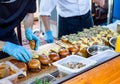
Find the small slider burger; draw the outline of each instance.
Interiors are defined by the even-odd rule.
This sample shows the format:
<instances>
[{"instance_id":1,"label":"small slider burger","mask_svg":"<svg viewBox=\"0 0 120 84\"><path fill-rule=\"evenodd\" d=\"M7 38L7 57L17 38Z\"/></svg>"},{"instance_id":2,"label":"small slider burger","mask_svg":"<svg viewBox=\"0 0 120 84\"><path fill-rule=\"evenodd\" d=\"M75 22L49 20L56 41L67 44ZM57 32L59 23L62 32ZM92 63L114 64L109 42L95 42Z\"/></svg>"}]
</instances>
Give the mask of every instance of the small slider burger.
<instances>
[{"instance_id":1,"label":"small slider burger","mask_svg":"<svg viewBox=\"0 0 120 84\"><path fill-rule=\"evenodd\" d=\"M34 40L30 40L29 43L31 49L34 50L36 45L35 44Z\"/></svg>"},{"instance_id":2,"label":"small slider burger","mask_svg":"<svg viewBox=\"0 0 120 84\"><path fill-rule=\"evenodd\" d=\"M79 51L79 47L74 45L72 45L68 48L71 54L75 54Z\"/></svg>"},{"instance_id":3,"label":"small slider burger","mask_svg":"<svg viewBox=\"0 0 120 84\"><path fill-rule=\"evenodd\" d=\"M69 55L70 53L68 49L63 47L61 49L60 47L59 54L61 58L63 58Z\"/></svg>"},{"instance_id":4,"label":"small slider burger","mask_svg":"<svg viewBox=\"0 0 120 84\"><path fill-rule=\"evenodd\" d=\"M49 56L50 58L53 62L59 60L60 60L60 58L59 54L53 51L51 52L50 52Z\"/></svg>"},{"instance_id":5,"label":"small slider burger","mask_svg":"<svg viewBox=\"0 0 120 84\"><path fill-rule=\"evenodd\" d=\"M28 65L29 71L34 72L39 72L41 68L41 64L39 60L35 59L31 59L28 63Z\"/></svg>"},{"instance_id":6,"label":"small slider burger","mask_svg":"<svg viewBox=\"0 0 120 84\"><path fill-rule=\"evenodd\" d=\"M23 71L23 73L22 74L18 76L18 78L22 78L26 76L27 76L27 67L26 63L19 61L15 59L11 59L10 62Z\"/></svg>"},{"instance_id":7,"label":"small slider burger","mask_svg":"<svg viewBox=\"0 0 120 84\"><path fill-rule=\"evenodd\" d=\"M38 60L44 65L51 65L50 62L51 61L49 57L45 55L39 55Z\"/></svg>"}]
</instances>

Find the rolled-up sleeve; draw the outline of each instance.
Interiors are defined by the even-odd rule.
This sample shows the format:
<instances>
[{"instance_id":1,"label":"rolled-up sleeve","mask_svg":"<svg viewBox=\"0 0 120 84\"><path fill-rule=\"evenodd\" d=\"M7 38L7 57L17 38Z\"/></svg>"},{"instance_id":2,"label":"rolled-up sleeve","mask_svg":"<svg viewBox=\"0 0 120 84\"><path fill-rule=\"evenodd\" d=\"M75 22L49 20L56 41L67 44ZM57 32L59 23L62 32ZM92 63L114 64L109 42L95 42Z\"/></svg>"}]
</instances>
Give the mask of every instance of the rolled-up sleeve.
<instances>
[{"instance_id":1,"label":"rolled-up sleeve","mask_svg":"<svg viewBox=\"0 0 120 84\"><path fill-rule=\"evenodd\" d=\"M57 0L41 0L39 7L40 7L39 10L39 15L41 16L46 15L47 16L51 16L51 13L52 11L55 7L57 3Z\"/></svg>"}]
</instances>

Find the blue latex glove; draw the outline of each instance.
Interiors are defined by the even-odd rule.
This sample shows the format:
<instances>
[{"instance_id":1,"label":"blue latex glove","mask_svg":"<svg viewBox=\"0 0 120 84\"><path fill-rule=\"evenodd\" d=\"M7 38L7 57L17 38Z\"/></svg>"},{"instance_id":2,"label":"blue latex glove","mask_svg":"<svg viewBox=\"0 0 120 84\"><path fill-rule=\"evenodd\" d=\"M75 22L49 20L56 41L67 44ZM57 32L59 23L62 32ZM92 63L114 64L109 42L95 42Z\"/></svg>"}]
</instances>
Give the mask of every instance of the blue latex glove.
<instances>
[{"instance_id":1,"label":"blue latex glove","mask_svg":"<svg viewBox=\"0 0 120 84\"><path fill-rule=\"evenodd\" d=\"M52 43L54 39L53 40L52 32L53 31L49 30L45 32L44 39L47 43Z\"/></svg>"},{"instance_id":2,"label":"blue latex glove","mask_svg":"<svg viewBox=\"0 0 120 84\"><path fill-rule=\"evenodd\" d=\"M17 59L18 60L20 60L24 62L28 62L31 58L32 57L28 51L23 47L9 42L6 42L2 49L3 52L7 53L11 56Z\"/></svg>"},{"instance_id":3,"label":"blue latex glove","mask_svg":"<svg viewBox=\"0 0 120 84\"><path fill-rule=\"evenodd\" d=\"M25 33L27 40L34 40L36 45L35 50L38 50L39 44L40 46L40 41L32 32L31 28L26 28L25 31Z\"/></svg>"}]
</instances>

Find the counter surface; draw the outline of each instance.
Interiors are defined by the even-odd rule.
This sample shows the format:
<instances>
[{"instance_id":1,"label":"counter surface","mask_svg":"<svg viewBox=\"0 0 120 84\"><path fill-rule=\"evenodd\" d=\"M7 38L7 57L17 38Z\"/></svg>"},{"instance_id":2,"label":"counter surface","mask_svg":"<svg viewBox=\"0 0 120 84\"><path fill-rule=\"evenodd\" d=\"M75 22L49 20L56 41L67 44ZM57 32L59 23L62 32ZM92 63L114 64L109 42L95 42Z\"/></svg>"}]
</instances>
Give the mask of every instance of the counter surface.
<instances>
[{"instance_id":1,"label":"counter surface","mask_svg":"<svg viewBox=\"0 0 120 84\"><path fill-rule=\"evenodd\" d=\"M120 80L120 56L119 56L115 58L96 67L86 72L71 79L61 84L119 84Z\"/></svg>"}]
</instances>

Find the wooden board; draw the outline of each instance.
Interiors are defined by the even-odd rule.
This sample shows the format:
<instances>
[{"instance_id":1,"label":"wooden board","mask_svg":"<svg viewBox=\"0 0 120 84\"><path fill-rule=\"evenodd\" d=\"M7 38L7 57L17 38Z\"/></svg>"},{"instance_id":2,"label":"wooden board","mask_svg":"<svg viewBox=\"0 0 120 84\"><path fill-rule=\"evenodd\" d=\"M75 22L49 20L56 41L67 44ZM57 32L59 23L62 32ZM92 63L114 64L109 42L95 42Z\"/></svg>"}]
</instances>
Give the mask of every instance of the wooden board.
<instances>
[{"instance_id":1,"label":"wooden board","mask_svg":"<svg viewBox=\"0 0 120 84\"><path fill-rule=\"evenodd\" d=\"M40 46L38 50L36 51L32 50L28 50L32 53L30 54L37 53L39 55L44 53L45 52L49 52L51 48L52 50L54 48L59 49L61 47L55 43L50 43L48 44L47 44Z\"/></svg>"},{"instance_id":2,"label":"wooden board","mask_svg":"<svg viewBox=\"0 0 120 84\"><path fill-rule=\"evenodd\" d=\"M28 82L30 82L34 80L36 79L34 78L38 78L48 73L52 73L56 71L58 69L54 66L43 66L42 64L42 68L41 71L37 73L33 73L28 71L27 73L28 73L27 77L26 77L19 79L19 84L28 84ZM38 51L34 51L28 50L32 53L31 54L34 52L39 53L37 54L41 54L45 51L48 51L52 48L60 48L60 46L59 46L54 43L49 43L51 44L46 44L39 47ZM1 59L0 62L9 61L10 59L14 59L12 57L8 57L8 58Z\"/></svg>"}]
</instances>

